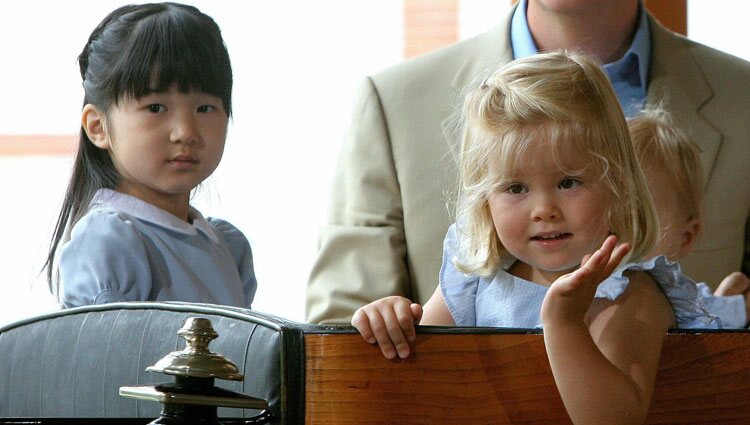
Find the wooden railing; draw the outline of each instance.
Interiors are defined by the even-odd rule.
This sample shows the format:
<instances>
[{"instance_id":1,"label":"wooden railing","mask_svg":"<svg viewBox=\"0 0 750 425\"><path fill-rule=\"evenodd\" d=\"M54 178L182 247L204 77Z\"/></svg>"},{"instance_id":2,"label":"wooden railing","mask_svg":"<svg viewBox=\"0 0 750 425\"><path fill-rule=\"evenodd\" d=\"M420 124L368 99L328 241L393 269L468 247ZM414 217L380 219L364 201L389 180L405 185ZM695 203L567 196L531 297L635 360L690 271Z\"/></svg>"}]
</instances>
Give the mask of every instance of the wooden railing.
<instances>
[{"instance_id":1,"label":"wooden railing","mask_svg":"<svg viewBox=\"0 0 750 425\"><path fill-rule=\"evenodd\" d=\"M406 360L385 360L377 347L366 344L358 334L334 332L305 332L305 424L493 424L570 423L551 374L541 334L473 329L421 328L414 346L416 353ZM659 367L655 391L647 424L750 423L750 332L742 331L693 333L672 332L667 336Z\"/></svg>"}]
</instances>

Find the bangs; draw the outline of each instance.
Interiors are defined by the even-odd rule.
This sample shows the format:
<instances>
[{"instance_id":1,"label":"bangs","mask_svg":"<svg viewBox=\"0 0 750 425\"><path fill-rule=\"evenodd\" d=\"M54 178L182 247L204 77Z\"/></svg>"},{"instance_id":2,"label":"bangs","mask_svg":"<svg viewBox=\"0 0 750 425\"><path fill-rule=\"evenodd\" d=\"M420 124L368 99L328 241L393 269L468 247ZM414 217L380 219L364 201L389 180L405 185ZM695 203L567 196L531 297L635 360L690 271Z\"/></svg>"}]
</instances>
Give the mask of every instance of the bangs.
<instances>
[{"instance_id":1,"label":"bangs","mask_svg":"<svg viewBox=\"0 0 750 425\"><path fill-rule=\"evenodd\" d=\"M522 172L523 165L532 162L540 155L551 155L559 169L568 175L580 175L590 169L603 176L606 172L608 162L590 146L592 135L589 126L575 122L551 122L547 121L542 124L517 126L497 139L494 150L490 156L494 159L490 169L495 181L506 182Z\"/></svg>"},{"instance_id":2,"label":"bangs","mask_svg":"<svg viewBox=\"0 0 750 425\"><path fill-rule=\"evenodd\" d=\"M172 9L168 9L145 18L138 23L128 41L128 45L122 58L115 68L112 81L115 82L113 98L118 99L125 96L140 98L150 93L166 91L175 84L180 92L196 91L214 95L222 99L227 115L231 115L231 103L232 73L228 53L220 37L218 28L210 28L208 24L199 20L195 16ZM219 37L211 37L214 33Z\"/></svg>"}]
</instances>

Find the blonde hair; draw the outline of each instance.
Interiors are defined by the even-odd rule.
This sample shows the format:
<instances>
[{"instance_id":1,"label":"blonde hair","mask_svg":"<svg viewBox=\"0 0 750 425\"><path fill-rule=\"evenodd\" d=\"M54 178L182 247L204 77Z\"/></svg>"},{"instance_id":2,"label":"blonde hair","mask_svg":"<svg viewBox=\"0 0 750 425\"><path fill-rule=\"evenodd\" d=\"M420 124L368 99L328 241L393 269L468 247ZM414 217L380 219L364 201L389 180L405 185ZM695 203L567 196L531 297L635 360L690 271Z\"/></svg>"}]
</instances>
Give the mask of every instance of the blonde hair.
<instances>
[{"instance_id":1,"label":"blonde hair","mask_svg":"<svg viewBox=\"0 0 750 425\"><path fill-rule=\"evenodd\" d=\"M686 134L673 124L671 117L662 107L652 107L644 110L637 116L628 120L628 125L633 143L640 162L645 170L652 168L663 170L666 174L677 193L681 208L688 212L688 219L695 219L702 220L702 212L704 179L700 157L700 150Z\"/></svg>"},{"instance_id":2,"label":"blonde hair","mask_svg":"<svg viewBox=\"0 0 750 425\"><path fill-rule=\"evenodd\" d=\"M557 164L568 173L582 170L565 170L561 161L561 153L575 147L590 153L592 160L590 166L600 175L608 196L607 215L612 233L633 245L632 258L640 258L650 251L658 236L658 221L647 186L632 145L624 116L609 80L595 60L585 54L568 51L556 51L536 55L514 61L494 71L478 86L466 94L459 120L462 141L459 162L460 188L456 207L457 229L461 243L460 254L454 261L456 267L464 272L488 276L496 272L507 253L496 233L488 203L490 194L517 169L525 151L533 144L543 140L548 143Z\"/></svg>"}]
</instances>

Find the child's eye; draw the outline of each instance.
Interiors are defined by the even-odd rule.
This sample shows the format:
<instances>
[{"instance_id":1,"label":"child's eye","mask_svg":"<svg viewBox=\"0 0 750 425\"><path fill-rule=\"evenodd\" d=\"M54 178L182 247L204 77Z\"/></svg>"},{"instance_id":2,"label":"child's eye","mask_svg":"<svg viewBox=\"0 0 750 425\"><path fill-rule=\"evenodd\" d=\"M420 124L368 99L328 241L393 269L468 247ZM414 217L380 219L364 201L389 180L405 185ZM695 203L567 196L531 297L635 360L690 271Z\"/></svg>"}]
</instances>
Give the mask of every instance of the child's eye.
<instances>
[{"instance_id":1,"label":"child's eye","mask_svg":"<svg viewBox=\"0 0 750 425\"><path fill-rule=\"evenodd\" d=\"M561 189L571 189L576 187L580 185L581 181L577 179L573 178L565 178L559 183L558 187Z\"/></svg>"},{"instance_id":2,"label":"child's eye","mask_svg":"<svg viewBox=\"0 0 750 425\"><path fill-rule=\"evenodd\" d=\"M207 113L215 110L216 109L214 106L210 105L202 105L197 108L197 112L200 113Z\"/></svg>"},{"instance_id":3,"label":"child's eye","mask_svg":"<svg viewBox=\"0 0 750 425\"><path fill-rule=\"evenodd\" d=\"M524 185L516 183L505 186L505 191L511 194L519 194L526 193L528 190Z\"/></svg>"},{"instance_id":4,"label":"child's eye","mask_svg":"<svg viewBox=\"0 0 750 425\"><path fill-rule=\"evenodd\" d=\"M149 112L156 113L162 112L166 109L165 108L163 105L159 104L150 104L146 107Z\"/></svg>"}]
</instances>

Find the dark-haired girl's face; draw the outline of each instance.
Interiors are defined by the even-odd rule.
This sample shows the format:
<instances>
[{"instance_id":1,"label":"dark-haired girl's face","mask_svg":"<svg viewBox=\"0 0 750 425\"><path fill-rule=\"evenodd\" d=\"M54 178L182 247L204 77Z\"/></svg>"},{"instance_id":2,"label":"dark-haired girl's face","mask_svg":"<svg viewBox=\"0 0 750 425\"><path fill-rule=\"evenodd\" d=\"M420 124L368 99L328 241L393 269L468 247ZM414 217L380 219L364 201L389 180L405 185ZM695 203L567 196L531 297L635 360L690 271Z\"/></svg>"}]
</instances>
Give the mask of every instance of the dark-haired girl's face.
<instances>
[{"instance_id":1,"label":"dark-haired girl's face","mask_svg":"<svg viewBox=\"0 0 750 425\"><path fill-rule=\"evenodd\" d=\"M150 93L138 99L126 97L112 107L107 115L106 130L109 151L115 165L122 178L117 190L144 200L179 216L186 210L191 190L213 173L222 157L227 131L228 118L220 98L208 94L196 92L180 93L174 86L167 91Z\"/></svg>"}]
</instances>

